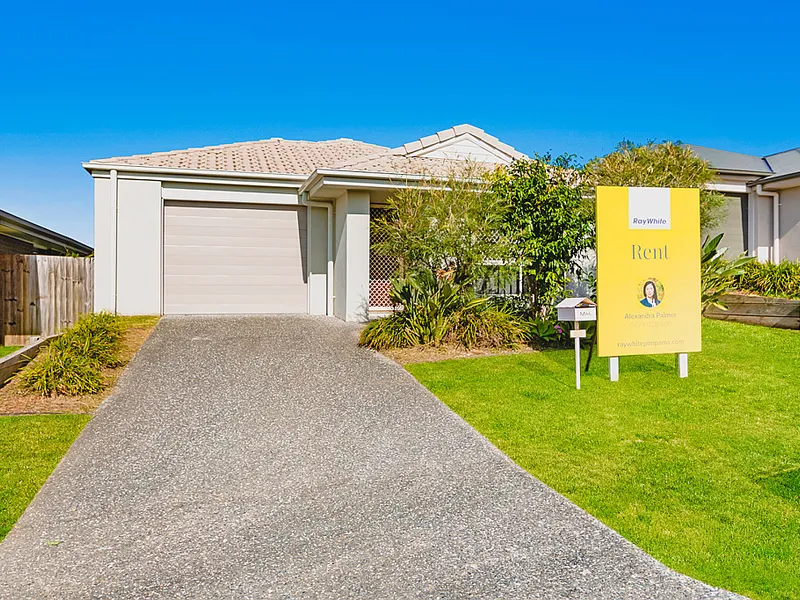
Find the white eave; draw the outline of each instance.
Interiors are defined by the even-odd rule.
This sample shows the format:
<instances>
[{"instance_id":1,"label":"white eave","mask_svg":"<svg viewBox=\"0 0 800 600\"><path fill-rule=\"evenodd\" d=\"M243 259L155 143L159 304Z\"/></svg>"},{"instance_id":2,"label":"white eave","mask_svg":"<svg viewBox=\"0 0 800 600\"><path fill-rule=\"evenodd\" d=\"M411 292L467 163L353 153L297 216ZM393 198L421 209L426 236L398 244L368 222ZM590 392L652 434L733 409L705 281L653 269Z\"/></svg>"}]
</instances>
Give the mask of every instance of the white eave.
<instances>
[{"instance_id":1,"label":"white eave","mask_svg":"<svg viewBox=\"0 0 800 600\"><path fill-rule=\"evenodd\" d=\"M329 169L316 169L300 187L299 193L307 193L312 197L316 196L324 188L376 189L394 189L401 187L403 183L425 181L431 179L430 175L411 174Z\"/></svg>"},{"instance_id":2,"label":"white eave","mask_svg":"<svg viewBox=\"0 0 800 600\"><path fill-rule=\"evenodd\" d=\"M159 167L90 161L82 163L83 168L89 172L93 177L108 177L112 169L121 174L130 174L139 178L156 178L168 181L182 181L213 178L220 183L227 183L235 185L261 185L299 188L309 177L305 175L233 171L223 170L197 169L169 167Z\"/></svg>"}]
</instances>

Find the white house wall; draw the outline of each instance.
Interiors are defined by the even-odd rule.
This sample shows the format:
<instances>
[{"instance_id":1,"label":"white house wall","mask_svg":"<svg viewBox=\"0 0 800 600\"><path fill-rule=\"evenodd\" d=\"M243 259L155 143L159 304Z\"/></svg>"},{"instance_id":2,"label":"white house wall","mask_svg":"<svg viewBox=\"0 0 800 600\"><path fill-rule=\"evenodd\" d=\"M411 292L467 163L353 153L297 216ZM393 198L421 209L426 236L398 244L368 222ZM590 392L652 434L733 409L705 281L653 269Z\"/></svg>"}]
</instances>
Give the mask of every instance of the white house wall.
<instances>
[{"instance_id":1,"label":"white house wall","mask_svg":"<svg viewBox=\"0 0 800 600\"><path fill-rule=\"evenodd\" d=\"M94 291L94 307L96 311L115 311L115 302L116 228L116 219L115 200L112 194L110 177L103 179L94 179L94 246L95 250L94 271L95 280Z\"/></svg>"},{"instance_id":2,"label":"white house wall","mask_svg":"<svg viewBox=\"0 0 800 600\"><path fill-rule=\"evenodd\" d=\"M800 258L800 187L796 187L780 190L780 216L781 258L787 258L793 260Z\"/></svg>"},{"instance_id":3,"label":"white house wall","mask_svg":"<svg viewBox=\"0 0 800 600\"><path fill-rule=\"evenodd\" d=\"M364 321L368 319L369 303L369 237L370 195L368 191L358 190L349 190L337 198L335 205L335 238L334 315L346 321Z\"/></svg>"},{"instance_id":4,"label":"white house wall","mask_svg":"<svg viewBox=\"0 0 800 600\"><path fill-rule=\"evenodd\" d=\"M327 230L327 209L320 207L308 207L308 263L309 275L308 279L309 293L309 313L316 315L325 315L327 307L327 251L328 247Z\"/></svg>"},{"instance_id":5,"label":"white house wall","mask_svg":"<svg viewBox=\"0 0 800 600\"><path fill-rule=\"evenodd\" d=\"M770 261L770 251L773 243L772 218L772 198L761 196L754 193L750 196L753 206L751 214L753 218L753 239L752 243L753 249L753 253L757 256L759 261Z\"/></svg>"},{"instance_id":6,"label":"white house wall","mask_svg":"<svg viewBox=\"0 0 800 600\"><path fill-rule=\"evenodd\" d=\"M161 274L162 210L161 185L159 181L132 180L120 178L118 182L118 208L117 227L118 233L117 256L117 311L124 315L157 315L161 313Z\"/></svg>"}]
</instances>

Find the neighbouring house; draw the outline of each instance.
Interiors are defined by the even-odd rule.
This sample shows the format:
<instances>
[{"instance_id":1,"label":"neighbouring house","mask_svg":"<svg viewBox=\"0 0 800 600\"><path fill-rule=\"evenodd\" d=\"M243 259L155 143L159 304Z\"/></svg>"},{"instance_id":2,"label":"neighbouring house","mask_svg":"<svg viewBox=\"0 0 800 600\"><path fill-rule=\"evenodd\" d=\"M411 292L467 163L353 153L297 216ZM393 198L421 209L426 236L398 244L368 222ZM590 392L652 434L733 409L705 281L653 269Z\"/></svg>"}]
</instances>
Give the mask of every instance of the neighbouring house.
<instances>
[{"instance_id":1,"label":"neighbouring house","mask_svg":"<svg viewBox=\"0 0 800 600\"><path fill-rule=\"evenodd\" d=\"M760 157L693 145L689 145L698 156L706 160L718 171L720 180L713 187L730 198L724 222L719 226L719 232L725 233L724 245L729 247L732 253L746 252L762 261L778 262L783 259L797 260L800 256L800 148Z\"/></svg>"},{"instance_id":2,"label":"neighbouring house","mask_svg":"<svg viewBox=\"0 0 800 600\"><path fill-rule=\"evenodd\" d=\"M333 315L347 321L361 321L387 310L392 263L371 252L370 222L385 206L387 198L398 189L430 176L445 176L459 163L467 160L489 164L506 164L524 155L484 131L469 125L460 125L392 149L349 139L316 142L276 139L97 160L83 163L95 182L95 310L107 309L124 314L192 314L281 313Z\"/></svg>"},{"instance_id":3,"label":"neighbouring house","mask_svg":"<svg viewBox=\"0 0 800 600\"><path fill-rule=\"evenodd\" d=\"M88 245L4 211L0 210L0 322L0 344L27 346L33 339L58 333L92 310L92 249Z\"/></svg>"},{"instance_id":4,"label":"neighbouring house","mask_svg":"<svg viewBox=\"0 0 800 600\"><path fill-rule=\"evenodd\" d=\"M86 256L94 252L92 248L78 241L4 211L0 210L0 254L49 255L71 255Z\"/></svg>"}]
</instances>

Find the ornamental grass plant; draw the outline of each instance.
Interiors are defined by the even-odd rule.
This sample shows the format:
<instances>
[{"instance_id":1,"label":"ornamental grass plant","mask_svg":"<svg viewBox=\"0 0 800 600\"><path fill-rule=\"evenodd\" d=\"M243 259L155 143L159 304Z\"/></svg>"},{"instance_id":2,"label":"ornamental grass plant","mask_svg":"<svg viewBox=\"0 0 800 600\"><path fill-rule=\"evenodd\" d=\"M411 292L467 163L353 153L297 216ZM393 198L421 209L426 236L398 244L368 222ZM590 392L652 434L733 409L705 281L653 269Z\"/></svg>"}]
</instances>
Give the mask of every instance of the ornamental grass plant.
<instances>
[{"instance_id":1,"label":"ornamental grass plant","mask_svg":"<svg viewBox=\"0 0 800 600\"><path fill-rule=\"evenodd\" d=\"M753 261L744 266L742 274L737 277L736 286L740 291L747 292L769 297L796 299L800 299L800 262L796 261L783 260L779 264Z\"/></svg>"},{"instance_id":2,"label":"ornamental grass plant","mask_svg":"<svg viewBox=\"0 0 800 600\"><path fill-rule=\"evenodd\" d=\"M53 341L22 372L19 377L22 388L47 396L58 395L67 395L72 396L97 393L105 387L102 369L120 365L119 351L123 330L120 318L108 312L87 315Z\"/></svg>"}]
</instances>

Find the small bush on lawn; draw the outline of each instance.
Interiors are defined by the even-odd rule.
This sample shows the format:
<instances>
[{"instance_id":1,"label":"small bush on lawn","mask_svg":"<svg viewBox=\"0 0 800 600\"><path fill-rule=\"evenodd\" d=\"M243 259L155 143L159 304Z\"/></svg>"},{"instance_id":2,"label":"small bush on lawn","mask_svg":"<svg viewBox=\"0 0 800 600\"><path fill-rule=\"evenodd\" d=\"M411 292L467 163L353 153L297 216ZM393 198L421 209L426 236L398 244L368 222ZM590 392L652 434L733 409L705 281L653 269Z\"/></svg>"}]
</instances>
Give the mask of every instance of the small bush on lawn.
<instances>
[{"instance_id":1,"label":"small bush on lawn","mask_svg":"<svg viewBox=\"0 0 800 600\"><path fill-rule=\"evenodd\" d=\"M72 395L92 394L101 391L104 386L102 367L114 367L120 364L118 353L123 330L120 318L109 313L95 313L87 316L50 343L37 359L29 364L20 375L20 382L23 388L48 396L55 394Z\"/></svg>"},{"instance_id":2,"label":"small bush on lawn","mask_svg":"<svg viewBox=\"0 0 800 600\"><path fill-rule=\"evenodd\" d=\"M769 297L800 299L800 262L784 260L777 264L752 261L743 267L743 273L736 279L736 287L741 290Z\"/></svg>"}]
</instances>

